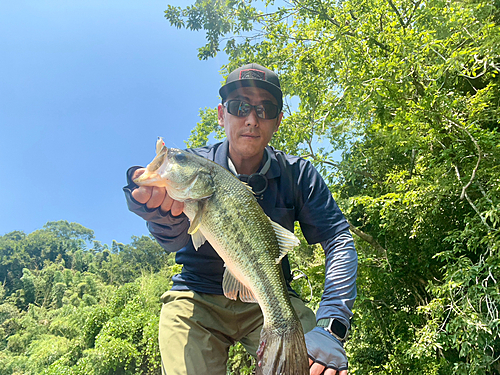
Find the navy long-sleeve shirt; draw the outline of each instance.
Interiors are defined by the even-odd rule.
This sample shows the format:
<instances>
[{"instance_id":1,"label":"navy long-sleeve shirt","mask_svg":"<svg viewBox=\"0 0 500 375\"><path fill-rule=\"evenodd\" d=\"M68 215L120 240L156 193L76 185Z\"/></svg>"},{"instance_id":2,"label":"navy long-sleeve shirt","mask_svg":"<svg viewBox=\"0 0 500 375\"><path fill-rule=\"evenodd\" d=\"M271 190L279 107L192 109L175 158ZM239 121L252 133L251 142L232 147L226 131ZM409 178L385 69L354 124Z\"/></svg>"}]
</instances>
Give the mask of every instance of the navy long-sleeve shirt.
<instances>
[{"instance_id":1,"label":"navy long-sleeve shirt","mask_svg":"<svg viewBox=\"0 0 500 375\"><path fill-rule=\"evenodd\" d=\"M274 221L292 232L297 220L308 243L321 243L326 257L325 287L323 296L317 315L317 319L336 317L348 326L352 308L356 295L356 287L357 257L348 223L339 209L323 179L310 162L298 157L285 154L268 146L267 153L271 160L270 168L265 174L269 187L256 199L266 214ZM146 220L151 233L165 250L176 253L176 262L183 265L182 272L173 277L173 290L192 290L203 293L222 294L222 278L224 271L224 263L209 243L205 243L196 251L188 234L189 220L184 214L174 218L170 213L163 215L158 208L152 210L132 199L131 192L136 186L130 178L136 167L128 170L128 184L124 189L129 209ZM228 140L211 146L187 150L198 155L209 159L228 169ZM290 266L287 256L281 261L287 282L291 280Z\"/></svg>"}]
</instances>

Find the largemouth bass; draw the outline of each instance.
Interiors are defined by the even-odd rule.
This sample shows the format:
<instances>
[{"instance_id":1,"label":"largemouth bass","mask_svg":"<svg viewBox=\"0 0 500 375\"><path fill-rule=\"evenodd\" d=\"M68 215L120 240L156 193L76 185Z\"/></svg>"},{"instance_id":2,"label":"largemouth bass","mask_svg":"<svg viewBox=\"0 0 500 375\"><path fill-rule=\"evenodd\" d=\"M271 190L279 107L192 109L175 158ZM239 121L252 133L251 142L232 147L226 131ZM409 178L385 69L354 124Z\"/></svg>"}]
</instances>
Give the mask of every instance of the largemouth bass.
<instances>
[{"instance_id":1,"label":"largemouth bass","mask_svg":"<svg viewBox=\"0 0 500 375\"><path fill-rule=\"evenodd\" d=\"M196 249L207 240L223 260L226 266L223 278L223 290L226 297L235 300L239 297L242 301L259 303L264 319L257 356L256 374L269 375L309 375L308 359L302 326L291 304L280 261L287 252L299 243L298 239L289 231L269 219L259 205L250 187L242 183L231 173L219 165L212 161L182 150L166 147L159 137L156 148L156 156L141 176L134 181L137 185L166 187L169 195L175 200L184 202L184 212L190 220L189 231Z\"/></svg>"}]
</instances>

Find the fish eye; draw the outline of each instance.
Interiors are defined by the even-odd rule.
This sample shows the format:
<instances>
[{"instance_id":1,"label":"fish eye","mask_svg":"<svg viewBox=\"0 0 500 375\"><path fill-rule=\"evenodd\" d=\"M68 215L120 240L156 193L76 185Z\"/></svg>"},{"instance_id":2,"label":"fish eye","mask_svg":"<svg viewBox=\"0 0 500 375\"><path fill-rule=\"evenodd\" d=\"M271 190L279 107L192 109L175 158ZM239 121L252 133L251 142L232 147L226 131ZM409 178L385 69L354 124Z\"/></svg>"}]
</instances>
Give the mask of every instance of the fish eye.
<instances>
[{"instance_id":1,"label":"fish eye","mask_svg":"<svg viewBox=\"0 0 500 375\"><path fill-rule=\"evenodd\" d=\"M175 161L178 163L184 163L186 161L187 157L182 153L178 153L173 156Z\"/></svg>"}]
</instances>

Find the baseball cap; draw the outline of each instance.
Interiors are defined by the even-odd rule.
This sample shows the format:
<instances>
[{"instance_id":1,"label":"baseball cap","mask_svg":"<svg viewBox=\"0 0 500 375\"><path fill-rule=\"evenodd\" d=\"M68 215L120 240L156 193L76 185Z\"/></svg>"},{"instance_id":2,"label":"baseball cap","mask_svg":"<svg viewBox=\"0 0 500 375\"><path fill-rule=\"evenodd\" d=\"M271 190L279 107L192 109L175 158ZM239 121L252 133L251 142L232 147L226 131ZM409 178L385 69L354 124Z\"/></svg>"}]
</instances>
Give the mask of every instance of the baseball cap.
<instances>
[{"instance_id":1,"label":"baseball cap","mask_svg":"<svg viewBox=\"0 0 500 375\"><path fill-rule=\"evenodd\" d=\"M220 88L219 93L223 101L224 102L229 94L236 89L242 87L258 87L266 90L274 96L281 111L283 104L283 97L278 76L272 71L256 63L252 63L243 66L232 71L227 77L225 85Z\"/></svg>"}]
</instances>

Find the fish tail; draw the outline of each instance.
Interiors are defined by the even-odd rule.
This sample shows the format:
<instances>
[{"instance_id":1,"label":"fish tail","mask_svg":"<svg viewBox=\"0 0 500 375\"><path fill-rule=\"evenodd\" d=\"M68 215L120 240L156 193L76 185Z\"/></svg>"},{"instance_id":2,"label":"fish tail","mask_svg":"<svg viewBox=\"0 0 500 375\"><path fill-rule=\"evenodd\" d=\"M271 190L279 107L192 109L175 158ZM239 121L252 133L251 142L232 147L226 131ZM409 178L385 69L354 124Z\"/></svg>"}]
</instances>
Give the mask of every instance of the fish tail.
<instances>
[{"instance_id":1,"label":"fish tail","mask_svg":"<svg viewBox=\"0 0 500 375\"><path fill-rule=\"evenodd\" d=\"M291 327L288 327L284 330L266 329L265 327L261 330L260 343L257 353L256 375L309 375L309 369L308 358L303 331L299 321Z\"/></svg>"}]
</instances>

